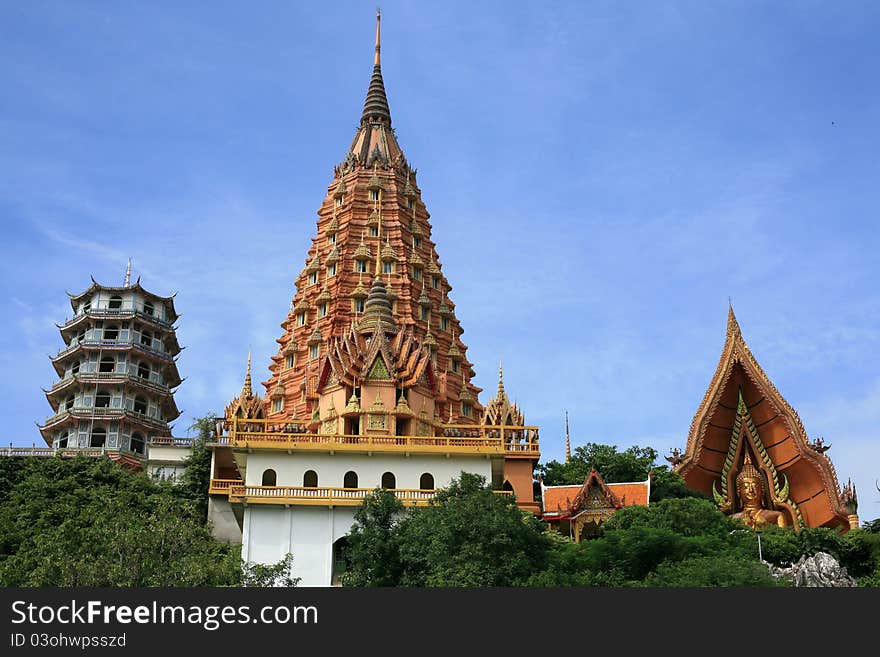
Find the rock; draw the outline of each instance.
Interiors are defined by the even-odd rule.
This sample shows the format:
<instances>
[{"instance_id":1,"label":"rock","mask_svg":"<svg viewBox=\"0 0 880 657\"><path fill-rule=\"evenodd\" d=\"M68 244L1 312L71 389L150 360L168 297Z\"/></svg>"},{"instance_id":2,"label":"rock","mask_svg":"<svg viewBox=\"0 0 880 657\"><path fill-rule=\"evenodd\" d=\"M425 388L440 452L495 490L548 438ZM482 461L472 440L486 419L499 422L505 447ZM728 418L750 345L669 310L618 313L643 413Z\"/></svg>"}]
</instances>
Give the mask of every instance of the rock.
<instances>
[{"instance_id":1,"label":"rock","mask_svg":"<svg viewBox=\"0 0 880 657\"><path fill-rule=\"evenodd\" d=\"M823 552L819 552L810 557L802 556L799 561L788 568L781 568L768 564L772 576L790 580L795 587L857 587L857 581L848 575L846 568L840 565L833 556Z\"/></svg>"}]
</instances>

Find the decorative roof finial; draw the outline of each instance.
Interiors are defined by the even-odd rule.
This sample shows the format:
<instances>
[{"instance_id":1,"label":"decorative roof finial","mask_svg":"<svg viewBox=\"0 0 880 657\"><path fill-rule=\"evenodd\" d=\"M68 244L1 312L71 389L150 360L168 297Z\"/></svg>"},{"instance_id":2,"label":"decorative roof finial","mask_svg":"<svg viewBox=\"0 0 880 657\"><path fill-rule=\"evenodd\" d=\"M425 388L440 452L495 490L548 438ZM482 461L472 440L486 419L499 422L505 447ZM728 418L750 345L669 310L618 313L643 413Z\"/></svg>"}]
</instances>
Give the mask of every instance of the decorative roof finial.
<instances>
[{"instance_id":1,"label":"decorative roof finial","mask_svg":"<svg viewBox=\"0 0 880 657\"><path fill-rule=\"evenodd\" d=\"M370 82L361 119L361 125L366 125L373 121L380 121L390 128L391 124L391 116L381 72L380 57L380 29L381 13L377 10L376 40L373 73Z\"/></svg>"},{"instance_id":2,"label":"decorative roof finial","mask_svg":"<svg viewBox=\"0 0 880 657\"><path fill-rule=\"evenodd\" d=\"M728 319L727 326L727 331L728 335L741 335L741 330L735 315L732 307L732 303L729 303Z\"/></svg>"},{"instance_id":3,"label":"decorative roof finial","mask_svg":"<svg viewBox=\"0 0 880 657\"><path fill-rule=\"evenodd\" d=\"M243 386L242 391L240 398L242 399L249 398L253 396L251 375L251 353L249 349L246 373Z\"/></svg>"},{"instance_id":4,"label":"decorative roof finial","mask_svg":"<svg viewBox=\"0 0 880 657\"><path fill-rule=\"evenodd\" d=\"M127 268L124 280L124 287L130 287L131 271L131 257L128 260Z\"/></svg>"},{"instance_id":5,"label":"decorative roof finial","mask_svg":"<svg viewBox=\"0 0 880 657\"><path fill-rule=\"evenodd\" d=\"M375 51L374 66L380 66L380 32L381 10L377 7L376 26L376 36Z\"/></svg>"},{"instance_id":6,"label":"decorative roof finial","mask_svg":"<svg viewBox=\"0 0 880 657\"><path fill-rule=\"evenodd\" d=\"M499 379L496 398L501 401L506 395L503 383L503 363L501 359L499 359Z\"/></svg>"},{"instance_id":7,"label":"decorative roof finial","mask_svg":"<svg viewBox=\"0 0 880 657\"><path fill-rule=\"evenodd\" d=\"M569 463L571 459L570 439L569 428L568 412L565 410L565 463Z\"/></svg>"}]
</instances>

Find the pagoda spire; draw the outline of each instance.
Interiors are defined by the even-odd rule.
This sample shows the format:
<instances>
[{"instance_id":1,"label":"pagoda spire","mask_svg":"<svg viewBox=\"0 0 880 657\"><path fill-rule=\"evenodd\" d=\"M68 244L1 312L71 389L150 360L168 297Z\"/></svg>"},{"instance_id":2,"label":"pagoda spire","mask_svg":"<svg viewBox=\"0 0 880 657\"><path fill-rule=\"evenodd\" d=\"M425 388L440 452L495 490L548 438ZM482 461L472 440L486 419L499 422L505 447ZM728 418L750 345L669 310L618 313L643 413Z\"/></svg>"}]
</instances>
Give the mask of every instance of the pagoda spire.
<instances>
[{"instance_id":1,"label":"pagoda spire","mask_svg":"<svg viewBox=\"0 0 880 657\"><path fill-rule=\"evenodd\" d=\"M571 459L570 437L569 430L569 426L568 413L566 410L565 415L565 463L569 463Z\"/></svg>"},{"instance_id":2,"label":"pagoda spire","mask_svg":"<svg viewBox=\"0 0 880 657\"><path fill-rule=\"evenodd\" d=\"M124 287L130 287L131 273L131 258L129 258L125 275L124 280Z\"/></svg>"},{"instance_id":3,"label":"pagoda spire","mask_svg":"<svg viewBox=\"0 0 880 657\"><path fill-rule=\"evenodd\" d=\"M380 32L381 10L377 8L376 36L375 49L374 66L380 66Z\"/></svg>"},{"instance_id":4,"label":"pagoda spire","mask_svg":"<svg viewBox=\"0 0 880 657\"><path fill-rule=\"evenodd\" d=\"M243 399L249 398L253 396L252 386L251 371L251 353L249 350L248 356L246 374L244 381L240 398Z\"/></svg>"},{"instance_id":5,"label":"pagoda spire","mask_svg":"<svg viewBox=\"0 0 880 657\"><path fill-rule=\"evenodd\" d=\"M502 400L506 395L503 382L503 362L500 358L499 363L499 378L497 391L496 396L497 400Z\"/></svg>"},{"instance_id":6,"label":"pagoda spire","mask_svg":"<svg viewBox=\"0 0 880 657\"><path fill-rule=\"evenodd\" d=\"M389 126L391 125L391 116L381 72L380 55L380 31L381 13L377 10L376 25L376 39L373 71L365 101L361 120L361 124L365 125L371 121L380 121Z\"/></svg>"}]
</instances>

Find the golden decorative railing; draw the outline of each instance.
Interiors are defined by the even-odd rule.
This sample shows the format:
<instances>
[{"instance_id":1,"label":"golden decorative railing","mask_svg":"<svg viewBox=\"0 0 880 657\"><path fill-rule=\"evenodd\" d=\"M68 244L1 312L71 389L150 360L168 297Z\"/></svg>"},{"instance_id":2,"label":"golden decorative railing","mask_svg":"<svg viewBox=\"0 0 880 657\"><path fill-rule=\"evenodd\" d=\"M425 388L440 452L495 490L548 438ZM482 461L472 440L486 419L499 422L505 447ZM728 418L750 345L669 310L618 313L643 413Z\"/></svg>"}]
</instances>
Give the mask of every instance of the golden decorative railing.
<instances>
[{"instance_id":1,"label":"golden decorative railing","mask_svg":"<svg viewBox=\"0 0 880 657\"><path fill-rule=\"evenodd\" d=\"M246 486L238 483L229 487L229 501L233 503L289 505L312 505L357 506L361 505L365 497L376 490L368 488L297 487L285 486ZM405 489L385 489L394 494L405 506L427 506L439 491L435 490ZM497 494L508 496L512 495L512 491L493 491Z\"/></svg>"},{"instance_id":2,"label":"golden decorative railing","mask_svg":"<svg viewBox=\"0 0 880 657\"><path fill-rule=\"evenodd\" d=\"M532 426L453 425L441 425L435 428L441 435L419 436L406 436L375 434L359 435L312 433L307 431L306 425L300 422L281 423L272 421L234 418L226 428L227 432L215 437L212 444L237 448L257 449L333 451L447 453L499 455L537 457L540 453L537 437L538 429Z\"/></svg>"},{"instance_id":3,"label":"golden decorative railing","mask_svg":"<svg viewBox=\"0 0 880 657\"><path fill-rule=\"evenodd\" d=\"M242 486L243 482L239 479L214 479L210 479L209 494L227 494L232 486Z\"/></svg>"}]
</instances>

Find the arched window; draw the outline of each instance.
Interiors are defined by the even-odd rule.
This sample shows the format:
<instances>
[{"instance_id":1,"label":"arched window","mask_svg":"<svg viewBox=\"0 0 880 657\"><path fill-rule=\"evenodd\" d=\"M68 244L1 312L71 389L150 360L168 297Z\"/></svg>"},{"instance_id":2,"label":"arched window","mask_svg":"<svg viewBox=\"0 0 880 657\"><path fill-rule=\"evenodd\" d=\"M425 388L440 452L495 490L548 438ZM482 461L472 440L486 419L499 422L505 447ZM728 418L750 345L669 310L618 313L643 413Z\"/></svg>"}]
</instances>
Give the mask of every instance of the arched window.
<instances>
[{"instance_id":1,"label":"arched window","mask_svg":"<svg viewBox=\"0 0 880 657\"><path fill-rule=\"evenodd\" d=\"M138 364L138 377L146 379L149 379L150 373L150 365L142 361Z\"/></svg>"},{"instance_id":2,"label":"arched window","mask_svg":"<svg viewBox=\"0 0 880 657\"><path fill-rule=\"evenodd\" d=\"M386 489L396 489L396 479L393 473L387 472L382 475L381 482L381 488Z\"/></svg>"},{"instance_id":3,"label":"arched window","mask_svg":"<svg viewBox=\"0 0 880 657\"><path fill-rule=\"evenodd\" d=\"M134 401L133 408L135 412L145 415L147 414L148 404L146 399L141 396L137 396Z\"/></svg>"},{"instance_id":4,"label":"arched window","mask_svg":"<svg viewBox=\"0 0 880 657\"><path fill-rule=\"evenodd\" d=\"M434 490L434 477L429 473L423 473L420 478L420 490Z\"/></svg>"},{"instance_id":5,"label":"arched window","mask_svg":"<svg viewBox=\"0 0 880 657\"><path fill-rule=\"evenodd\" d=\"M82 311L85 313L89 312L91 309L91 300L88 300L83 303L82 307Z\"/></svg>"},{"instance_id":6,"label":"arched window","mask_svg":"<svg viewBox=\"0 0 880 657\"><path fill-rule=\"evenodd\" d=\"M273 487L277 485L277 475L275 470L271 469L268 469L263 472L262 477L262 486L273 486Z\"/></svg>"},{"instance_id":7,"label":"arched window","mask_svg":"<svg viewBox=\"0 0 880 657\"><path fill-rule=\"evenodd\" d=\"M143 310L144 314L152 316L154 315L154 305L149 301L145 301L143 305Z\"/></svg>"},{"instance_id":8,"label":"arched window","mask_svg":"<svg viewBox=\"0 0 880 657\"><path fill-rule=\"evenodd\" d=\"M513 492L514 490L513 486L512 485L509 480L505 480L503 484L502 489L504 491Z\"/></svg>"},{"instance_id":9,"label":"arched window","mask_svg":"<svg viewBox=\"0 0 880 657\"><path fill-rule=\"evenodd\" d=\"M68 440L70 435L70 431L66 430L58 435L56 439L53 444L53 447L60 449L66 448L68 445Z\"/></svg>"},{"instance_id":10,"label":"arched window","mask_svg":"<svg viewBox=\"0 0 880 657\"><path fill-rule=\"evenodd\" d=\"M152 334L148 331L142 331L140 341L141 345L148 347L152 347Z\"/></svg>"},{"instance_id":11,"label":"arched window","mask_svg":"<svg viewBox=\"0 0 880 657\"><path fill-rule=\"evenodd\" d=\"M95 447L104 447L106 442L106 429L102 427L97 427L92 430L90 440L90 446L94 448Z\"/></svg>"},{"instance_id":12,"label":"arched window","mask_svg":"<svg viewBox=\"0 0 880 657\"><path fill-rule=\"evenodd\" d=\"M115 295L110 297L108 307L112 310L117 310L121 309L122 305L122 296Z\"/></svg>"},{"instance_id":13,"label":"arched window","mask_svg":"<svg viewBox=\"0 0 880 657\"><path fill-rule=\"evenodd\" d=\"M95 400L95 404L94 404L96 408L109 408L111 400L111 395L109 391L105 390L100 390L96 393Z\"/></svg>"},{"instance_id":14,"label":"arched window","mask_svg":"<svg viewBox=\"0 0 880 657\"><path fill-rule=\"evenodd\" d=\"M143 435L137 432L132 434L130 445L131 445L131 451L141 454L143 454L145 450L145 441Z\"/></svg>"},{"instance_id":15,"label":"arched window","mask_svg":"<svg viewBox=\"0 0 880 657\"><path fill-rule=\"evenodd\" d=\"M303 487L310 488L316 488L318 485L318 476L316 472L312 470L304 472L303 481Z\"/></svg>"},{"instance_id":16,"label":"arched window","mask_svg":"<svg viewBox=\"0 0 880 657\"><path fill-rule=\"evenodd\" d=\"M112 325L103 328L103 340L108 341L114 341L118 339L119 335L119 330L118 326Z\"/></svg>"},{"instance_id":17,"label":"arched window","mask_svg":"<svg viewBox=\"0 0 880 657\"><path fill-rule=\"evenodd\" d=\"M344 474L343 488L358 488L358 478L357 474L353 471L349 471Z\"/></svg>"},{"instance_id":18,"label":"arched window","mask_svg":"<svg viewBox=\"0 0 880 657\"><path fill-rule=\"evenodd\" d=\"M111 373L115 371L116 367L116 358L113 356L103 356L100 361L99 368L99 372L104 373Z\"/></svg>"},{"instance_id":19,"label":"arched window","mask_svg":"<svg viewBox=\"0 0 880 657\"><path fill-rule=\"evenodd\" d=\"M72 375L76 375L79 373L80 369L80 361L76 361L72 363L71 368L71 373Z\"/></svg>"},{"instance_id":20,"label":"arched window","mask_svg":"<svg viewBox=\"0 0 880 657\"><path fill-rule=\"evenodd\" d=\"M62 410L70 410L74 407L75 399L74 395L69 395L65 400Z\"/></svg>"}]
</instances>

